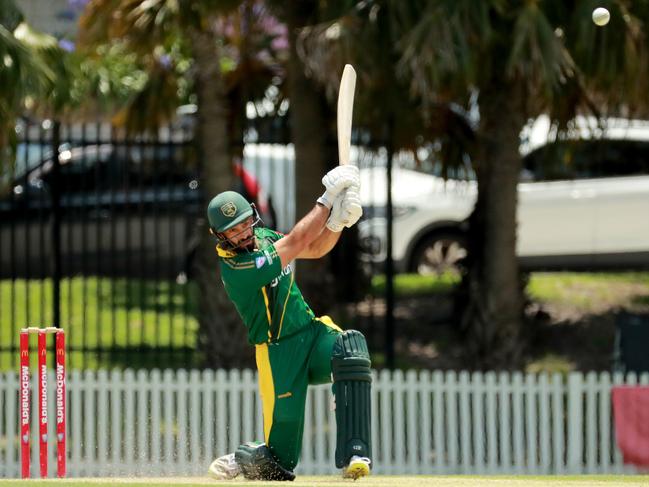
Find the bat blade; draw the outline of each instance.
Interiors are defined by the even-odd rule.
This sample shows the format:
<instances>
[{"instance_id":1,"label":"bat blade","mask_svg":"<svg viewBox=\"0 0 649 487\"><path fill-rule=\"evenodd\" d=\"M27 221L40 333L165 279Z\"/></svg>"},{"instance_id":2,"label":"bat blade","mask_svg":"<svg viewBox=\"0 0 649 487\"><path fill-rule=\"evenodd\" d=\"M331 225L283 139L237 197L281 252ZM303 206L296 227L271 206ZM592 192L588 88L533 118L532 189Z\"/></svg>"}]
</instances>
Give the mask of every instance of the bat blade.
<instances>
[{"instance_id":1,"label":"bat blade","mask_svg":"<svg viewBox=\"0 0 649 487\"><path fill-rule=\"evenodd\" d=\"M341 79L338 97L337 108L337 132L339 156L339 165L348 165L350 157L351 135L354 95L356 80L356 73L354 69L350 64L346 64Z\"/></svg>"}]
</instances>

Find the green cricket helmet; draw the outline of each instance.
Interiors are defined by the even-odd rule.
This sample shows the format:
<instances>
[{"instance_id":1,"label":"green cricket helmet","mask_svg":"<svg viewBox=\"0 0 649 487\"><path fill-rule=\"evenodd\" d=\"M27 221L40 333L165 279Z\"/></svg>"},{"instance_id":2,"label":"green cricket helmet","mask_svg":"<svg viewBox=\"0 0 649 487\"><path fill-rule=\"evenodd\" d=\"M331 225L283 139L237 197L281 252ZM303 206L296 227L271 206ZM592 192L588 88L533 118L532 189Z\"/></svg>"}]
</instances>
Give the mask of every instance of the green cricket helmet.
<instances>
[{"instance_id":1,"label":"green cricket helmet","mask_svg":"<svg viewBox=\"0 0 649 487\"><path fill-rule=\"evenodd\" d=\"M239 248L222 233L227 230L243 222L254 215L251 225L253 227L261 221L254 205L250 203L240 194L234 191L226 191L220 193L211 200L207 209L207 215L210 226L220 244L224 244L226 248L236 249ZM255 242L251 242L248 247L252 246Z\"/></svg>"},{"instance_id":2,"label":"green cricket helmet","mask_svg":"<svg viewBox=\"0 0 649 487\"><path fill-rule=\"evenodd\" d=\"M212 230L216 233L221 233L237 225L253 215L254 211L252 205L240 194L234 191L226 191L220 193L211 200L207 209L207 216Z\"/></svg>"}]
</instances>

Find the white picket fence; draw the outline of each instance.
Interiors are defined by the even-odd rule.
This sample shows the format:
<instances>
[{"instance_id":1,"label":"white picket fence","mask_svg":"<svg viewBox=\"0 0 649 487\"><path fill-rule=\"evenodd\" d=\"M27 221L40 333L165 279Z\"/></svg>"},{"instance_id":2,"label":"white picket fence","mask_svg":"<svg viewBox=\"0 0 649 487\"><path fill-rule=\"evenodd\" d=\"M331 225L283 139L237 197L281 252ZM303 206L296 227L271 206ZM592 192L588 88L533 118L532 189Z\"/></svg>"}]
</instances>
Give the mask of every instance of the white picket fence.
<instances>
[{"instance_id":1,"label":"white picket fence","mask_svg":"<svg viewBox=\"0 0 649 487\"><path fill-rule=\"evenodd\" d=\"M611 405L611 387L616 384L649 384L649 373L640 377L603 374L540 375L515 373L418 372L382 371L374 376L372 426L375 474L503 474L618 473L635 471L624 465L615 443ZM68 476L133 476L204 475L210 460L234 449L241 441L264 439L255 373L251 371L128 371L71 372L68 377ZM297 471L302 474L334 474L335 422L329 386L312 387L307 401L302 458ZM15 373L0 374L0 478L19 477L18 377ZM37 476L37 441L32 437L32 472ZM55 472L55 446L50 442L50 474ZM36 432L36 414L32 414L32 434ZM33 413L36 409L36 394L32 394ZM55 438L52 421L49 438Z\"/></svg>"}]
</instances>

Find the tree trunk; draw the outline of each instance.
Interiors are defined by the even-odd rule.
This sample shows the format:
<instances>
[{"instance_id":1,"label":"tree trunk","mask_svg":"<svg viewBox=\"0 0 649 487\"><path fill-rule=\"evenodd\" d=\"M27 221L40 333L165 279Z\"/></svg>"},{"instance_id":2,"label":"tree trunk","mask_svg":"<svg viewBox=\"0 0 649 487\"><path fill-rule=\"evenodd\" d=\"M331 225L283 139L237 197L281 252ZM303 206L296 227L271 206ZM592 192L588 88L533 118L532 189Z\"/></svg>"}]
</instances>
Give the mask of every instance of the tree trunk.
<instances>
[{"instance_id":1,"label":"tree trunk","mask_svg":"<svg viewBox=\"0 0 649 487\"><path fill-rule=\"evenodd\" d=\"M227 127L227 105L220 67L220 57L215 36L208 31L191 31L195 68L195 80L198 103L198 115L196 139L199 157L202 162L202 188L206 204L216 194L230 188L231 176ZM240 367L254 365L253 352L246 339L246 329L227 296L220 278L214 237L208 232L207 218L201 217L198 224L199 243L194 260L194 271L199 290L199 310L200 344L207 367Z\"/></svg>"},{"instance_id":2,"label":"tree trunk","mask_svg":"<svg viewBox=\"0 0 649 487\"><path fill-rule=\"evenodd\" d=\"M516 82L506 83L494 79L488 86L481 88L479 101L481 118L479 131L478 200L471 219L470 250L471 260L468 274L464 283L468 293L462 318L462 328L466 333L466 349L467 366L480 369L514 369L521 365L524 340L522 331L523 299L516 253L516 225L517 185L521 168L521 159L518 151L520 131L524 122L522 88Z\"/></svg>"},{"instance_id":3,"label":"tree trunk","mask_svg":"<svg viewBox=\"0 0 649 487\"><path fill-rule=\"evenodd\" d=\"M333 153L328 122L329 116L327 104L322 89L318 89L314 82L305 76L303 64L296 51L296 41L298 29L315 20L317 13L317 2L293 2L294 8L286 8L290 47L290 55L288 73L291 133L295 149L296 187L296 219L301 218L313 207L317 198L324 190L320 180L326 171L335 165L336 157ZM305 297L317 315L325 313L333 301L332 285L333 281L328 258L313 260L301 260L298 265L299 285Z\"/></svg>"}]
</instances>

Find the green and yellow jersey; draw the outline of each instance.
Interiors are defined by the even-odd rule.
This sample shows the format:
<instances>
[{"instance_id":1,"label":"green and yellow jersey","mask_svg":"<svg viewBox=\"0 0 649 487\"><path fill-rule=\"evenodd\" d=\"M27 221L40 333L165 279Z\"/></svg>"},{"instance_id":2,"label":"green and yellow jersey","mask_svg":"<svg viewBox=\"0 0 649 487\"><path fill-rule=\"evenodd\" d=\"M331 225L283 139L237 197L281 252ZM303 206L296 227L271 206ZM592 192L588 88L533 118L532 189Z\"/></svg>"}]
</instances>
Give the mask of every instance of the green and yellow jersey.
<instances>
[{"instance_id":1,"label":"green and yellow jersey","mask_svg":"<svg viewBox=\"0 0 649 487\"><path fill-rule=\"evenodd\" d=\"M273 244L284 236L267 228L255 228L256 248L254 252L236 252L225 250L217 246L217 251L219 255L221 275L227 294L234 304L248 330L248 339L251 344L277 341L283 337L288 337L309 324L316 317L305 301L295 281L295 276L290 264L283 268Z\"/></svg>"}]
</instances>

